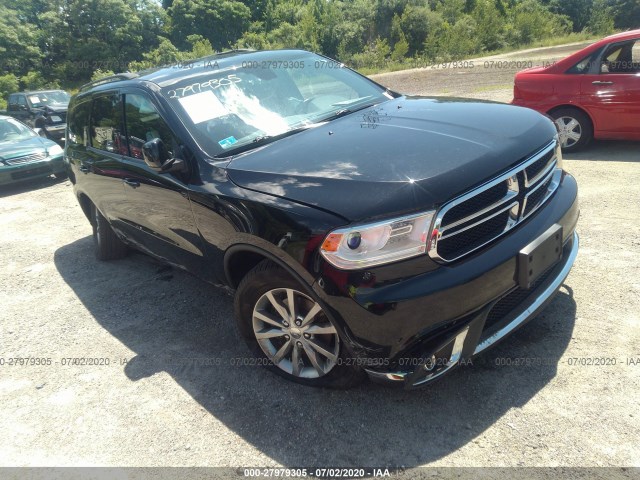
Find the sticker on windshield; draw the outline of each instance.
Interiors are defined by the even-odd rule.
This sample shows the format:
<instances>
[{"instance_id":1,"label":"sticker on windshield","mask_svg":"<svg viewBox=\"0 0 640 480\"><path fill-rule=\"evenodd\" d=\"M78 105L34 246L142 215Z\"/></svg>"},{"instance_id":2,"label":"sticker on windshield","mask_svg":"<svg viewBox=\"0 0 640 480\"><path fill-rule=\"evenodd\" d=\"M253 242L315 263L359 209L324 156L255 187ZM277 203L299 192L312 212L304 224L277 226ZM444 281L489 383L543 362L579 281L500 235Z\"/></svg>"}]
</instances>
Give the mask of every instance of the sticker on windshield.
<instances>
[{"instance_id":1,"label":"sticker on windshield","mask_svg":"<svg viewBox=\"0 0 640 480\"><path fill-rule=\"evenodd\" d=\"M178 100L191 119L195 124L221 117L228 114L228 112L220 101L212 91L204 91L206 92L199 93L182 98Z\"/></svg>"},{"instance_id":2,"label":"sticker on windshield","mask_svg":"<svg viewBox=\"0 0 640 480\"><path fill-rule=\"evenodd\" d=\"M40 103L40 100L38 96L30 96L29 99L31 103Z\"/></svg>"},{"instance_id":3,"label":"sticker on windshield","mask_svg":"<svg viewBox=\"0 0 640 480\"><path fill-rule=\"evenodd\" d=\"M225 149L230 147L237 143L237 139L233 136L230 136L218 142L221 147Z\"/></svg>"}]
</instances>

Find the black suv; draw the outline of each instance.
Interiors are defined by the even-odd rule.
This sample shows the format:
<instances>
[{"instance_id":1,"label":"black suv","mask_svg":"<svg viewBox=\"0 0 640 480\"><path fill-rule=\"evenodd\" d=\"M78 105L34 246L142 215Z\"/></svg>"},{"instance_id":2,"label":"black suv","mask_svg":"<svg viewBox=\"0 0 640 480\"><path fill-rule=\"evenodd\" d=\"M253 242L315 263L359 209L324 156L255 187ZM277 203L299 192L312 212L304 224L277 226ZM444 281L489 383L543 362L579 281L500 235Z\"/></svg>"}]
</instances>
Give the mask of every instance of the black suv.
<instances>
[{"instance_id":1,"label":"black suv","mask_svg":"<svg viewBox=\"0 0 640 480\"><path fill-rule=\"evenodd\" d=\"M67 112L70 96L67 92L60 90L43 90L41 91L33 91L13 93L8 96L7 105L7 114L22 121L31 127L40 130L41 135L58 142L63 140L65 136L65 128Z\"/></svg>"},{"instance_id":2,"label":"black suv","mask_svg":"<svg viewBox=\"0 0 640 480\"><path fill-rule=\"evenodd\" d=\"M563 171L556 127L547 117L525 108L466 99L410 97L395 93L330 59L303 51L233 51L193 62L187 69L167 68L136 74L123 74L86 85L71 101L65 153L78 201L93 226L96 256L104 260L122 257L130 246L212 282L235 289L236 326L260 364L291 380L314 386L347 387L366 377L411 388L428 383L502 339L535 315L552 297L567 276L577 255L577 187L574 178Z\"/></svg>"}]
</instances>

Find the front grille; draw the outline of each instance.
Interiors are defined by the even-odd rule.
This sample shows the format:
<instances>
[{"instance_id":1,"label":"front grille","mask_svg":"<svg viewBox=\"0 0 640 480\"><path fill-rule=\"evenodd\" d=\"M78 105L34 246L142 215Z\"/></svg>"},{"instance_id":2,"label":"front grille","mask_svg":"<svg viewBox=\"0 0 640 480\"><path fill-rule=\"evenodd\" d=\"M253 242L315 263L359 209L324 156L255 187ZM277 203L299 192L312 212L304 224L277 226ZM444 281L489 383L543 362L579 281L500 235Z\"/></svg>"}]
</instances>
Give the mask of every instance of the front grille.
<instances>
[{"instance_id":1,"label":"front grille","mask_svg":"<svg viewBox=\"0 0 640 480\"><path fill-rule=\"evenodd\" d=\"M536 177L545 171L550 162L553 158L554 154L554 150L552 149L543 155L540 159L535 161L529 166L525 168L526 178L528 179L528 183L535 183Z\"/></svg>"},{"instance_id":2,"label":"front grille","mask_svg":"<svg viewBox=\"0 0 640 480\"><path fill-rule=\"evenodd\" d=\"M5 163L9 165L17 165L35 162L43 160L46 158L46 153L42 152L38 153L12 158L14 159L5 160Z\"/></svg>"},{"instance_id":3,"label":"front grille","mask_svg":"<svg viewBox=\"0 0 640 480\"><path fill-rule=\"evenodd\" d=\"M443 219L443 223L448 225L456 222L480 210L488 205L491 205L497 202L507 194L508 187L505 181L500 183L457 205L447 211Z\"/></svg>"},{"instance_id":4,"label":"front grille","mask_svg":"<svg viewBox=\"0 0 640 480\"><path fill-rule=\"evenodd\" d=\"M490 219L466 230L457 235L445 238L439 242L438 249L439 254L445 258L449 258L456 255L459 251L464 250L469 248L474 249L485 244L502 233L508 220L509 212L505 211Z\"/></svg>"},{"instance_id":5,"label":"front grille","mask_svg":"<svg viewBox=\"0 0 640 480\"><path fill-rule=\"evenodd\" d=\"M487 245L517 225L543 205L558 187L561 175L557 157L557 142L554 141L528 158L519 165L497 178L445 204L438 212L429 246L429 255L437 261L450 262L461 258Z\"/></svg>"},{"instance_id":6,"label":"front grille","mask_svg":"<svg viewBox=\"0 0 640 480\"><path fill-rule=\"evenodd\" d=\"M548 175L548 178L545 179L536 190L531 193L526 197L526 201L524 206L523 217L527 217L537 209L546 197L549 187L553 179L552 175Z\"/></svg>"}]
</instances>

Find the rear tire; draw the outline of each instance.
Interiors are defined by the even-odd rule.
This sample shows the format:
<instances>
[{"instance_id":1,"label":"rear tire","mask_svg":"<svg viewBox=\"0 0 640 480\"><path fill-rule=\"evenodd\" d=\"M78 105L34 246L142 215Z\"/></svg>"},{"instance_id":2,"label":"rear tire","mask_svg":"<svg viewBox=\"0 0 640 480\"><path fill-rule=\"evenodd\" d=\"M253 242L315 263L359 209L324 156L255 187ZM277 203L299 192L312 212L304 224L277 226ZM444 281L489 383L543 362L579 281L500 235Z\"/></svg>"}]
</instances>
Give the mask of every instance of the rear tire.
<instances>
[{"instance_id":1,"label":"rear tire","mask_svg":"<svg viewBox=\"0 0 640 480\"><path fill-rule=\"evenodd\" d=\"M361 383L366 377L366 373L347 357L346 349L332 322L306 288L275 264L265 260L259 264L244 277L237 289L234 304L237 330L247 344L257 365L263 366L288 380L309 386L345 389Z\"/></svg>"},{"instance_id":2,"label":"rear tire","mask_svg":"<svg viewBox=\"0 0 640 480\"><path fill-rule=\"evenodd\" d=\"M109 223L96 207L92 204L91 209L91 221L93 228L94 249L96 257L100 260L113 260L122 258L126 256L129 248L117 237Z\"/></svg>"},{"instance_id":3,"label":"rear tire","mask_svg":"<svg viewBox=\"0 0 640 480\"><path fill-rule=\"evenodd\" d=\"M563 152L568 153L577 151L588 145L592 139L593 135L593 126L589 117L583 111L573 108L560 108L550 113L560 131L559 134Z\"/></svg>"}]
</instances>

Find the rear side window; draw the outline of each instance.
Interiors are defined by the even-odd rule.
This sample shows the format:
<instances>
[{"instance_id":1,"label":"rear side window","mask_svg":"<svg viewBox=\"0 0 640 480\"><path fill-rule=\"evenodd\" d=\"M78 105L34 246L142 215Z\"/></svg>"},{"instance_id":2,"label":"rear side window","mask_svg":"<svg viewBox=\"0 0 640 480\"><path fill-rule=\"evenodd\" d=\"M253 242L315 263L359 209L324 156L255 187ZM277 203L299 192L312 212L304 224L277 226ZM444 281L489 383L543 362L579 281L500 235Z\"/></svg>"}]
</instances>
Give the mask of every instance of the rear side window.
<instances>
[{"instance_id":1,"label":"rear side window","mask_svg":"<svg viewBox=\"0 0 640 480\"><path fill-rule=\"evenodd\" d=\"M142 159L142 146L147 142L156 138L161 139L166 149L170 152L171 157L178 146L176 140L170 129L148 97L141 94L125 94L125 117L127 137L130 150L130 156L135 158Z\"/></svg>"},{"instance_id":2,"label":"rear side window","mask_svg":"<svg viewBox=\"0 0 640 480\"><path fill-rule=\"evenodd\" d=\"M110 95L101 96L94 99L91 111L91 146L104 151L115 153L126 154L127 151L126 140L122 134L122 105L120 95L116 94L108 94Z\"/></svg>"},{"instance_id":3,"label":"rear side window","mask_svg":"<svg viewBox=\"0 0 640 480\"><path fill-rule=\"evenodd\" d=\"M11 105L16 105L17 103L17 95L13 94L15 95L10 95L8 99L8 104Z\"/></svg>"},{"instance_id":4,"label":"rear side window","mask_svg":"<svg viewBox=\"0 0 640 480\"><path fill-rule=\"evenodd\" d=\"M86 101L73 106L69 114L68 121L68 134L67 141L69 145L87 146L88 142L89 120L91 108L91 101Z\"/></svg>"}]
</instances>

